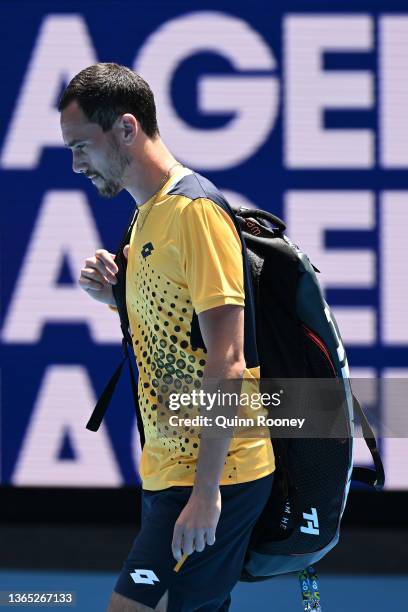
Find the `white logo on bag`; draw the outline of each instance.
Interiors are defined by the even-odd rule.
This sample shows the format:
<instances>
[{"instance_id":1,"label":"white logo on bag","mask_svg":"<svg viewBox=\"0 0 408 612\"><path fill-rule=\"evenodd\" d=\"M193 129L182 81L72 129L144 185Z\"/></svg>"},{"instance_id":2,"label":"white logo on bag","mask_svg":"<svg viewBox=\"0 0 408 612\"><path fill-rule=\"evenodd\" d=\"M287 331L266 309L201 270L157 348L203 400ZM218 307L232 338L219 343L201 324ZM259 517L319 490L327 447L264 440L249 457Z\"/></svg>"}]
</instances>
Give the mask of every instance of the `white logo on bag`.
<instances>
[{"instance_id":1,"label":"white logo on bag","mask_svg":"<svg viewBox=\"0 0 408 612\"><path fill-rule=\"evenodd\" d=\"M155 582L159 582L159 580L155 573L151 570L141 569L136 569L130 575L135 583L140 583L149 584L153 585Z\"/></svg>"},{"instance_id":2,"label":"white logo on bag","mask_svg":"<svg viewBox=\"0 0 408 612\"><path fill-rule=\"evenodd\" d=\"M311 508L311 513L303 513L303 517L307 522L307 527L300 526L300 531L312 535L319 535L319 524L318 519L317 512L316 508Z\"/></svg>"}]
</instances>

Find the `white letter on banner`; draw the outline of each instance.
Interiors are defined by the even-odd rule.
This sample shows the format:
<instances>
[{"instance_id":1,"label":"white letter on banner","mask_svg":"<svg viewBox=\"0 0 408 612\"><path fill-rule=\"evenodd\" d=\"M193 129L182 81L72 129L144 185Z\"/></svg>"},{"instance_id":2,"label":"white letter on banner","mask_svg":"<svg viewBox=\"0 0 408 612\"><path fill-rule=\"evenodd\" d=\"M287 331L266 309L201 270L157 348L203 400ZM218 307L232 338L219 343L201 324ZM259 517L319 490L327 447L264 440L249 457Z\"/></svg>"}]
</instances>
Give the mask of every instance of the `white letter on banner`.
<instances>
[{"instance_id":1,"label":"white letter on banner","mask_svg":"<svg viewBox=\"0 0 408 612\"><path fill-rule=\"evenodd\" d=\"M381 291L382 341L389 345L408 345L408 270L406 258L407 246L408 216L408 191L386 191L381 194L381 217L380 230L382 274Z\"/></svg>"},{"instance_id":2,"label":"white letter on banner","mask_svg":"<svg viewBox=\"0 0 408 612\"><path fill-rule=\"evenodd\" d=\"M30 169L38 165L43 148L48 146L63 147L59 122L59 114L57 108L58 96L63 86L68 83L75 74L87 66L94 64L97 60L85 22L81 15L49 15L43 20L32 54L17 102L8 133L5 139L0 164L5 169Z\"/></svg>"},{"instance_id":3,"label":"white letter on banner","mask_svg":"<svg viewBox=\"0 0 408 612\"><path fill-rule=\"evenodd\" d=\"M79 366L59 365L47 368L27 429L12 478L12 484L22 486L100 486L115 487L124 484L106 429L102 424L97 434L86 429L85 425L97 401L85 369ZM74 456L73 458L60 458L59 454L65 437L68 437Z\"/></svg>"},{"instance_id":4,"label":"white letter on banner","mask_svg":"<svg viewBox=\"0 0 408 612\"><path fill-rule=\"evenodd\" d=\"M154 92L157 106L160 131L168 142L177 158L193 166L209 170L225 169L241 163L254 154L265 141L275 121L278 109L278 80L269 73L276 69L276 62L269 47L257 32L241 19L218 12L192 12L167 22L151 35L142 47L135 63L135 70L148 81ZM223 128L203 129L189 126L177 114L171 99L171 81L177 69L183 61L200 52L213 52L227 59L236 72L228 75L201 76L198 82L198 109L207 114L233 113L233 117ZM240 76L239 71L266 71L266 75Z\"/></svg>"},{"instance_id":5,"label":"white letter on banner","mask_svg":"<svg viewBox=\"0 0 408 612\"><path fill-rule=\"evenodd\" d=\"M357 51L371 51L373 44L373 26L371 16L330 16L324 15L318 16L290 15L285 18L284 38L285 42L285 102L284 106L285 160L288 168L371 168L374 163L374 135L369 129L324 129L324 110L361 109L370 109L374 102L374 87L372 74L361 71L323 71L322 66L324 52Z\"/></svg>"},{"instance_id":6,"label":"white letter on banner","mask_svg":"<svg viewBox=\"0 0 408 612\"><path fill-rule=\"evenodd\" d=\"M81 268L85 266L85 258L94 255L95 251L101 247L101 241L86 198L81 191L51 191L46 194L38 216L6 316L2 332L2 341L9 343L35 343L39 341L43 327L48 322L88 324L92 338L96 343L113 343L120 342L121 334L117 319L108 307L95 301L82 290L78 282ZM75 283L67 286L57 284L58 275L65 259Z\"/></svg>"},{"instance_id":7,"label":"white letter on banner","mask_svg":"<svg viewBox=\"0 0 408 612\"><path fill-rule=\"evenodd\" d=\"M317 276L322 287L369 288L376 283L375 253L367 249L325 249L325 230L345 230L349 229L372 230L375 225L375 210L373 193L368 191L311 191L290 191L286 193L285 203L288 234L293 242L298 243L303 251L309 256L311 261L322 273ZM370 345L375 341L376 333L375 322L375 312L372 307L365 306L361 307L337 307L333 309L344 342L348 344L359 344Z\"/></svg>"},{"instance_id":8,"label":"white letter on banner","mask_svg":"<svg viewBox=\"0 0 408 612\"><path fill-rule=\"evenodd\" d=\"M408 15L389 15L380 18L380 68L379 75L380 97L381 103L380 108L381 164L387 168L408 168L408 115L407 111L408 105L408 84L406 76L408 71Z\"/></svg>"}]
</instances>

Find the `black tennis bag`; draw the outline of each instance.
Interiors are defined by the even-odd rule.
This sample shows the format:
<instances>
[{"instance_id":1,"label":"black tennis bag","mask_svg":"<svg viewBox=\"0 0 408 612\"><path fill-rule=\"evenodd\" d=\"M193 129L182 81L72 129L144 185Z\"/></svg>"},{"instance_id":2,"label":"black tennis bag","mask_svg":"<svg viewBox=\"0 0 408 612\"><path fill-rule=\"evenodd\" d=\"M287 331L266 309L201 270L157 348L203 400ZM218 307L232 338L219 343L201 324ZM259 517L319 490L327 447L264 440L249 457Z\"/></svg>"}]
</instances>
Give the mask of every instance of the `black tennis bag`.
<instances>
[{"instance_id":1,"label":"black tennis bag","mask_svg":"<svg viewBox=\"0 0 408 612\"><path fill-rule=\"evenodd\" d=\"M244 257L250 268L255 309L257 342L261 379L304 378L339 378L344 400L337 404L348 427L348 436L339 438L272 438L276 468L271 496L253 531L240 580L252 581L263 580L281 574L303 570L323 557L338 541L340 524L352 477L381 490L384 483L384 472L373 433L350 387L346 355L335 319L321 292L314 267L306 255L283 234L286 228L282 221L267 211L241 208L232 210L228 207L245 246ZM88 430L97 431L110 402L124 364L128 360L141 445L144 444L143 426L137 400L137 387L129 355L133 351L126 305L125 283L127 262L122 250L129 241L136 212L118 248L115 259L119 269L113 291L118 310L123 337L123 358L101 395L87 425ZM364 436L373 458L375 469L353 468L353 424L356 414L360 420Z\"/></svg>"},{"instance_id":2,"label":"black tennis bag","mask_svg":"<svg viewBox=\"0 0 408 612\"><path fill-rule=\"evenodd\" d=\"M270 212L241 208L233 209L241 230L250 266L256 318L257 342L261 379L312 378L336 378L343 397L337 404L347 425L348 435L340 438L288 438L272 439L276 462L276 468L272 494L253 532L241 578L246 581L262 580L281 574L303 570L321 559L339 540L339 529L352 477L381 490L384 483L384 472L373 433L351 389L346 354L335 318L324 298L316 276L317 270L302 251L284 234L285 224ZM375 469L353 468L353 426L356 413L361 423L364 437L373 457Z\"/></svg>"}]
</instances>

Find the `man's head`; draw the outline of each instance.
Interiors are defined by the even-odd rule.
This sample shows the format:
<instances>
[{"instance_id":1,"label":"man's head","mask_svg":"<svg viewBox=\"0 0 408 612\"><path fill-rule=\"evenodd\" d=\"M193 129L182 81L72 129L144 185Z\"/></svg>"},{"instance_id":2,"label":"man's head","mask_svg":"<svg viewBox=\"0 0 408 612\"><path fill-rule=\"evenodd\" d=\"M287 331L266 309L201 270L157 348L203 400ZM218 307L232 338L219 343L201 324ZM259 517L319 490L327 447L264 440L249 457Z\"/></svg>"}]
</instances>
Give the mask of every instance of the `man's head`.
<instances>
[{"instance_id":1,"label":"man's head","mask_svg":"<svg viewBox=\"0 0 408 612\"><path fill-rule=\"evenodd\" d=\"M58 108L61 113L61 125L64 141L73 151L73 170L90 177L97 187L100 194L106 197L113 197L123 189L124 173L131 160L130 149L137 141L146 138L155 139L159 134L157 123L154 96L149 86L142 78L127 67L112 63L99 63L82 70L71 81L62 95Z\"/></svg>"}]
</instances>

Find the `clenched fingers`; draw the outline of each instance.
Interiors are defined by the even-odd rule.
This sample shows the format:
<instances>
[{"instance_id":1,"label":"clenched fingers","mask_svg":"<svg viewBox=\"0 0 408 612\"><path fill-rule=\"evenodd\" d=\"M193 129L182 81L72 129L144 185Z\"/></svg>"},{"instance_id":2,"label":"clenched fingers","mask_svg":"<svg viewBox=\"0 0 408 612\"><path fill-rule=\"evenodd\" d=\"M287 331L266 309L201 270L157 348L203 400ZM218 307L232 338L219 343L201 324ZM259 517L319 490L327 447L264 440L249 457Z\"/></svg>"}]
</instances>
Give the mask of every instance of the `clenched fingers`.
<instances>
[{"instance_id":1,"label":"clenched fingers","mask_svg":"<svg viewBox=\"0 0 408 612\"><path fill-rule=\"evenodd\" d=\"M106 279L103 278L98 271L92 268L82 268L81 271L81 275L78 281L81 287L85 290L101 290L107 283Z\"/></svg>"},{"instance_id":2,"label":"clenched fingers","mask_svg":"<svg viewBox=\"0 0 408 612\"><path fill-rule=\"evenodd\" d=\"M118 271L118 267L114 261L114 256L104 249L100 249L95 252L95 257L89 258L89 263L91 267L95 267L101 274L106 280L112 284L116 284L116 275Z\"/></svg>"},{"instance_id":3,"label":"clenched fingers","mask_svg":"<svg viewBox=\"0 0 408 612\"><path fill-rule=\"evenodd\" d=\"M85 261L85 267L81 269L81 275L78 283L86 290L99 290L107 284L116 284L116 273L118 272L118 268L114 261L114 256L107 251L102 249L96 251L95 256L87 258Z\"/></svg>"},{"instance_id":4,"label":"clenched fingers","mask_svg":"<svg viewBox=\"0 0 408 612\"><path fill-rule=\"evenodd\" d=\"M115 255L110 253L104 249L99 249L95 252L95 256L99 262L101 262L104 267L106 271L112 279L116 281L116 275L118 272L118 267L114 261Z\"/></svg>"}]
</instances>

